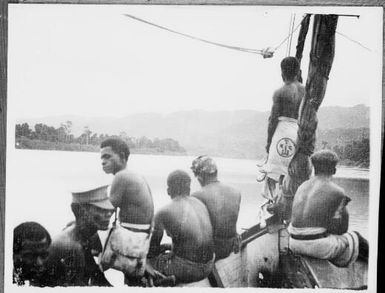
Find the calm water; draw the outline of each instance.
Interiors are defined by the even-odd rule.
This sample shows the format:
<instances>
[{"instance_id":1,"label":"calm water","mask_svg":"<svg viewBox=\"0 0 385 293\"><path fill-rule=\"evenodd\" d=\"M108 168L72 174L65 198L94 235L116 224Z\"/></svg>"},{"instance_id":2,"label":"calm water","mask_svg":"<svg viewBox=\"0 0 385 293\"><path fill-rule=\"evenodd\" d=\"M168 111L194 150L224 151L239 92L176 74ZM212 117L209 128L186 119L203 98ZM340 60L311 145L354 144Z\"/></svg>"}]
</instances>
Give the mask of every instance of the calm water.
<instances>
[{"instance_id":1,"label":"calm water","mask_svg":"<svg viewBox=\"0 0 385 293\"><path fill-rule=\"evenodd\" d=\"M110 183L113 176L104 174L102 170L98 153L88 153L24 150L16 150L7 154L7 184L6 211L7 227L13 227L24 221L37 221L47 228L52 235L58 233L73 217L70 207L71 199L71 191L86 189ZM238 222L238 229L248 228L257 222L257 208L263 201L260 195L262 184L255 181L257 169L255 161L249 160L228 159L216 158L220 180L241 190L242 194L242 201L240 214ZM180 156L132 155L129 160L129 167L145 176L151 187L156 210L169 201L166 191L166 179L168 174L175 169L183 169L191 173L189 167L194 157ZM368 238L368 220L369 186L368 180L347 180L342 178L337 181L344 188L352 200L349 204L350 220L350 229L359 231ZM337 176L351 178L369 178L368 170L344 168L339 170ZM193 178L192 191L198 190L199 186L197 181Z\"/></svg>"}]
</instances>

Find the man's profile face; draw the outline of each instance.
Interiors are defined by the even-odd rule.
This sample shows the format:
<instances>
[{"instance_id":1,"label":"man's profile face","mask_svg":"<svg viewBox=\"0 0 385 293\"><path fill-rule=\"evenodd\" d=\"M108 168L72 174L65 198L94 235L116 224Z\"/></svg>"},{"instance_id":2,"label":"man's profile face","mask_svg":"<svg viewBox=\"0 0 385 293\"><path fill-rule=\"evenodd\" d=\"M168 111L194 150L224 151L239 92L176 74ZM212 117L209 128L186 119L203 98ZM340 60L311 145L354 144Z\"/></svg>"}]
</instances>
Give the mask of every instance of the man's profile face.
<instances>
[{"instance_id":1,"label":"man's profile face","mask_svg":"<svg viewBox=\"0 0 385 293\"><path fill-rule=\"evenodd\" d=\"M111 147L108 146L101 149L101 153L102 167L104 172L108 174L116 174L116 173L124 168L125 161L118 154L113 151Z\"/></svg>"},{"instance_id":2,"label":"man's profile face","mask_svg":"<svg viewBox=\"0 0 385 293\"><path fill-rule=\"evenodd\" d=\"M111 217L114 211L115 210L105 209L101 208L94 205L89 205L87 209L86 216L85 214L86 219L85 219L87 223L94 226L98 230L107 230L109 226L110 220Z\"/></svg>"},{"instance_id":3,"label":"man's profile face","mask_svg":"<svg viewBox=\"0 0 385 293\"><path fill-rule=\"evenodd\" d=\"M44 273L46 261L48 257L48 249L49 247L48 240L45 238L40 241L24 240L22 248L20 252L14 254L14 264L15 270L23 276L23 278L28 280L35 279L39 277Z\"/></svg>"}]
</instances>

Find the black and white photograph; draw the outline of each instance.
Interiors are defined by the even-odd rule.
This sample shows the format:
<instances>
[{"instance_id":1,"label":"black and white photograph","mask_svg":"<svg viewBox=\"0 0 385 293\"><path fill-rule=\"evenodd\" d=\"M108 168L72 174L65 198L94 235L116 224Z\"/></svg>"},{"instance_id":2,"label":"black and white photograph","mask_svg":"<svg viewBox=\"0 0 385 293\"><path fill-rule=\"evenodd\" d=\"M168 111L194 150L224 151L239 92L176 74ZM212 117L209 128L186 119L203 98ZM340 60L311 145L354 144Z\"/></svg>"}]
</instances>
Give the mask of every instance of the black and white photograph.
<instances>
[{"instance_id":1,"label":"black and white photograph","mask_svg":"<svg viewBox=\"0 0 385 293\"><path fill-rule=\"evenodd\" d=\"M168 287L190 290L213 288L248 288L252 290L305 288L310 290L319 289L377 291L378 225L382 155L383 7L222 5L107 5L99 4L10 3L8 7L7 76L7 127L4 268L4 292L22 292L39 288L47 290L74 290L120 291L128 287L146 290Z\"/></svg>"}]
</instances>

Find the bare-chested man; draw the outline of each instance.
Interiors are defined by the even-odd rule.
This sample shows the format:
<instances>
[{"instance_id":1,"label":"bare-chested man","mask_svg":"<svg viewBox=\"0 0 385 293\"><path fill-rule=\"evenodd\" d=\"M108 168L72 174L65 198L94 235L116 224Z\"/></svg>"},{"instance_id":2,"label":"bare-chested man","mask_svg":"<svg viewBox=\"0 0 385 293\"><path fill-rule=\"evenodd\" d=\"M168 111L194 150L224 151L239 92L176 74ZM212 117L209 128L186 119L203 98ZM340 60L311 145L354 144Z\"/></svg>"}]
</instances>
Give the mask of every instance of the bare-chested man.
<instances>
[{"instance_id":1,"label":"bare-chested man","mask_svg":"<svg viewBox=\"0 0 385 293\"><path fill-rule=\"evenodd\" d=\"M208 210L213 228L214 242L215 248L216 260L225 258L233 252L239 252L240 242L236 227L240 207L241 195L239 191L220 182L217 177L218 172L217 167L213 159L207 156L200 156L193 161L191 168L195 176L203 188L191 195L202 201L206 206Z\"/></svg>"},{"instance_id":2,"label":"bare-chested man","mask_svg":"<svg viewBox=\"0 0 385 293\"><path fill-rule=\"evenodd\" d=\"M337 155L333 152L329 150L323 150L314 154L311 158L314 169L315 176L302 184L298 189L294 198L292 213L292 220L288 230L291 236L290 243L290 248L293 252L310 256L317 258L330 260L335 264L339 266L345 266L355 261L358 256L358 245L360 250L360 256L367 259L368 249L367 241L357 232L348 232L349 220L349 216L346 206L350 199L341 187L332 182L332 177L336 171L336 166L338 159Z\"/></svg>"},{"instance_id":3,"label":"bare-chested man","mask_svg":"<svg viewBox=\"0 0 385 293\"><path fill-rule=\"evenodd\" d=\"M99 256L102 251L102 245L99 237L96 231L103 230L108 230L110 219L113 213L114 209L108 198L107 185L95 189L79 192L72 193L72 199L71 208L75 217L75 221L68 224L64 230L53 238L49 251L49 256L47 261L50 283L54 286L111 286L95 260Z\"/></svg>"},{"instance_id":4,"label":"bare-chested man","mask_svg":"<svg viewBox=\"0 0 385 293\"><path fill-rule=\"evenodd\" d=\"M137 233L137 237L142 237L146 232L150 241L151 224L153 220L154 208L152 196L150 188L143 176L140 175L127 169L127 163L130 153L128 145L122 140L118 138L109 138L101 143L101 156L103 171L115 175L111 186L110 195L110 200L115 208L119 208L119 219L123 227ZM136 268L138 275L142 274L145 263L145 257L139 262L144 265ZM137 281L135 276L131 280L127 280L131 277L126 274L126 282L133 284Z\"/></svg>"},{"instance_id":5,"label":"bare-chested man","mask_svg":"<svg viewBox=\"0 0 385 293\"><path fill-rule=\"evenodd\" d=\"M266 164L262 167L261 171L266 173L266 182L263 194L267 199L275 200L276 196L276 183L286 175L289 164L295 151L298 126L297 121L301 102L305 94L305 88L298 80L298 75L300 68L298 60L294 57L285 57L281 63L281 74L284 85L274 92L273 99L273 103L268 124L268 132L266 150L268 157Z\"/></svg>"},{"instance_id":6,"label":"bare-chested man","mask_svg":"<svg viewBox=\"0 0 385 293\"><path fill-rule=\"evenodd\" d=\"M169 174L167 181L168 188L167 191L173 201L161 209L155 216L155 226L151 242L150 251L149 256L157 256L149 261L156 270L168 276L175 275L176 281L185 283L198 281L207 277L212 270L214 261L212 228L209 215L206 206L198 199L190 196L190 186L191 180L189 175L185 171L177 170ZM172 248L165 245L160 245L164 231L172 238ZM171 252L164 253L165 248L171 248Z\"/></svg>"}]
</instances>

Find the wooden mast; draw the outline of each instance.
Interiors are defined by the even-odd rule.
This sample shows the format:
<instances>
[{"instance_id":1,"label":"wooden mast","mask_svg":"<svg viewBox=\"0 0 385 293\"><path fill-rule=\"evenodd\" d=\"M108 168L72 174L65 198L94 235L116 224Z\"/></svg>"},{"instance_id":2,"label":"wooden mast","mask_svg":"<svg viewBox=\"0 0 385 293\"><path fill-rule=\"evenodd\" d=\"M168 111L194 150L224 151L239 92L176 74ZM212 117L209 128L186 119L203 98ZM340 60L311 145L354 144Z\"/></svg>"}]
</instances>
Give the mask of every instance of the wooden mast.
<instances>
[{"instance_id":1,"label":"wooden mast","mask_svg":"<svg viewBox=\"0 0 385 293\"><path fill-rule=\"evenodd\" d=\"M317 117L317 112L323 100L326 91L327 83L334 58L335 44L335 35L338 18L338 15L314 15L313 32L311 46L309 69L306 85L306 93L300 109L299 122L299 126L296 152L289 166L288 174L285 178L283 184L280 204L283 204L283 218L288 220L291 216L291 207L294 196L299 186L311 176L311 166L309 158L314 151L315 145L315 134L318 122ZM309 18L303 22L299 38L305 38L309 22ZM297 46L297 56L301 58L303 46Z\"/></svg>"}]
</instances>

